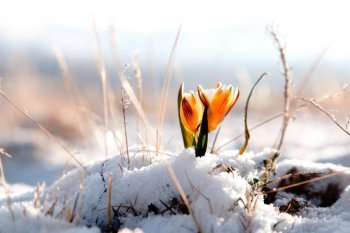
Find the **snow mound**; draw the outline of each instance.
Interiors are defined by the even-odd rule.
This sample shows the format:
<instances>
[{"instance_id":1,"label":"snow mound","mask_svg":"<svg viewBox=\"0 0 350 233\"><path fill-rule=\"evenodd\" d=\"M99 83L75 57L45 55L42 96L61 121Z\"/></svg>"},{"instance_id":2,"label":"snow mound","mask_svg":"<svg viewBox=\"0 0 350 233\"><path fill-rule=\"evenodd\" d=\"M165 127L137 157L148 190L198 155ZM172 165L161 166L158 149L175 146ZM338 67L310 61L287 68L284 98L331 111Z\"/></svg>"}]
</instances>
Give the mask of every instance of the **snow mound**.
<instances>
[{"instance_id":1,"label":"snow mound","mask_svg":"<svg viewBox=\"0 0 350 233\"><path fill-rule=\"evenodd\" d=\"M231 232L340 232L350 226L349 200L350 196L350 175L344 172L339 175L309 183L299 187L310 194L301 193L299 189L283 189L284 186L307 179L320 177L331 172L343 171L348 168L329 164L303 162L296 160L284 160L277 165L276 177L281 177L293 171L293 175L268 185L268 194L264 195L255 188L264 170L264 162L272 153L272 149L266 149L260 153L247 152L242 156L237 156L237 151L229 150L217 155L209 154L200 158L196 158L192 149L176 154L138 151L135 147L130 153L131 162L128 164L125 153L103 161L96 162L88 166L86 171L75 169L65 174L51 186L31 194L31 198L41 203L40 208L34 208L32 204L28 204L30 199L28 194L13 199L13 208L18 220L28 224L33 221L33 228L25 232L54 232L58 223L65 232L98 232L97 227L103 232L147 232L151 233L194 232L216 232L220 233ZM20 232L24 230L11 228L8 209L5 201L0 201L1 207L0 216L8 216L1 219L0 232ZM165 164L172 168L190 202L191 214L178 192ZM111 190L111 207L110 218L108 221L108 194ZM27 214L23 215L23 205L26 205ZM274 192L272 188L282 188L279 192ZM321 202L327 199L327 194L332 202ZM329 204L325 208L322 203Z\"/></svg>"}]
</instances>

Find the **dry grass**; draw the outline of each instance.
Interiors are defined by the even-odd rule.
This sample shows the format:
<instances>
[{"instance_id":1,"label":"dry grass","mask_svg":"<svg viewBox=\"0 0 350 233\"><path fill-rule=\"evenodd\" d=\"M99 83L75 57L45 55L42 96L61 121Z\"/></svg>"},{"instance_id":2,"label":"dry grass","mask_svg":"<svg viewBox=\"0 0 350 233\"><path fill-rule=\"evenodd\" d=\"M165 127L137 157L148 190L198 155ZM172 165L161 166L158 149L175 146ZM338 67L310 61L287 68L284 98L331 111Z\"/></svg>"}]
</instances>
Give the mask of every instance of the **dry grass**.
<instances>
[{"instance_id":1,"label":"dry grass","mask_svg":"<svg viewBox=\"0 0 350 233\"><path fill-rule=\"evenodd\" d=\"M143 104L143 98L142 75L141 70L139 66L138 56L139 56L138 52L135 52L135 53L132 60L132 65L134 73L135 79L136 77L137 85L138 99L142 106ZM140 135L141 135L140 127L140 119L138 115L137 118L137 134ZM142 138L139 139L142 140ZM139 140L138 143L139 145Z\"/></svg>"},{"instance_id":2,"label":"dry grass","mask_svg":"<svg viewBox=\"0 0 350 233\"><path fill-rule=\"evenodd\" d=\"M107 215L108 217L107 219L108 221L108 225L111 229L112 227L112 200L111 202L112 198L112 179L113 177L111 173L110 172L108 179L108 211Z\"/></svg>"},{"instance_id":3,"label":"dry grass","mask_svg":"<svg viewBox=\"0 0 350 233\"><path fill-rule=\"evenodd\" d=\"M87 172L87 171L84 164L82 163L66 145L57 138L43 126L39 123L34 120L27 112L11 100L4 92L0 91L0 96L5 99L8 103L20 112L30 121L35 125L43 132L65 152L71 159L75 161L77 165L85 171Z\"/></svg>"},{"instance_id":4,"label":"dry grass","mask_svg":"<svg viewBox=\"0 0 350 233\"><path fill-rule=\"evenodd\" d=\"M100 44L100 38L99 40L98 30L95 22L93 22L93 27L94 31L97 54L97 64L102 84L103 96L103 107L104 115L105 133L106 135L109 128L109 92L107 75L105 63ZM104 140L105 144L105 154L107 157L108 153L108 149L106 136Z\"/></svg>"},{"instance_id":5,"label":"dry grass","mask_svg":"<svg viewBox=\"0 0 350 233\"><path fill-rule=\"evenodd\" d=\"M137 97L132 87L126 77L125 73L125 69L127 67L124 67L124 68L119 74L119 76L121 83L122 86L128 96L130 101L134 106L137 113L144 125L148 134L149 135L153 136L155 135L154 131L151 126L148 119L146 114L143 109L141 103L139 102Z\"/></svg>"},{"instance_id":6,"label":"dry grass","mask_svg":"<svg viewBox=\"0 0 350 233\"><path fill-rule=\"evenodd\" d=\"M255 83L251 89L248 95L248 96L245 107L244 121L245 135L245 141L244 145L240 148L239 153L239 155L242 155L246 149L248 145L250 137L250 135L247 121L248 115L248 108L250 100L250 99L255 88L261 80L265 77L269 75L268 73L263 73Z\"/></svg>"},{"instance_id":7,"label":"dry grass","mask_svg":"<svg viewBox=\"0 0 350 233\"><path fill-rule=\"evenodd\" d=\"M161 141L163 132L163 128L166 110L168 98L170 82L171 80L174 62L175 53L181 31L181 26L180 26L177 33L171 52L166 70L165 77L160 98L160 101L158 110L157 133L157 140L156 144L157 150L161 150Z\"/></svg>"},{"instance_id":8,"label":"dry grass","mask_svg":"<svg viewBox=\"0 0 350 233\"><path fill-rule=\"evenodd\" d=\"M192 218L197 227L198 232L201 233L203 232L202 228L197 218L189 201L186 194L183 189L172 168L169 164L165 163L165 166L170 176L174 183L177 190L180 195L186 206L189 211Z\"/></svg>"},{"instance_id":9,"label":"dry grass","mask_svg":"<svg viewBox=\"0 0 350 233\"><path fill-rule=\"evenodd\" d=\"M128 137L127 130L126 113L126 109L129 103L129 102L123 88L122 89L121 93L122 109L123 117L124 131L124 135L126 147L126 151L127 157L128 167L130 167L131 159L130 161L129 148Z\"/></svg>"},{"instance_id":10,"label":"dry grass","mask_svg":"<svg viewBox=\"0 0 350 233\"><path fill-rule=\"evenodd\" d=\"M137 115L137 139L139 144L148 146L152 144L148 138L156 139L156 150L142 149L135 152L134 156L138 153L143 152L165 154L173 157L174 153L162 152L162 142L168 99L176 49L181 31L180 27L175 38L167 66L158 108L157 123L157 132L155 133L149 121L148 112L144 110L144 102L156 102L143 94L142 78L141 69L135 54L132 65L137 84L136 91L130 83L126 75L127 66L121 67L115 58L121 87L121 105L128 167L130 167L132 159L129 154L128 131L126 109L129 101L135 108ZM265 75L265 72L253 86L249 94L245 107L244 125L245 131L241 134L215 148L220 130L218 131L213 143L212 152L217 153L230 143L245 135L246 141L241 149L240 154L247 148L251 132L265 124L283 116L280 133L275 145L276 153L272 159L267 162L266 170L261 180L264 185L269 184L269 177L274 163L280 154L290 118L300 109L310 104L325 114L340 128L349 135L349 118L346 119L345 126L341 125L331 112L324 109L319 103L328 100L335 98L344 93L328 95L324 96L317 101L300 97L306 85L325 52L319 57L296 91L296 99L291 93L291 72L287 62L285 47L274 29L270 29L271 36L276 43L283 69L284 83L284 90L283 111L276 114L249 128L247 123L249 102L254 89L258 83ZM60 51L56 50L55 54L66 84L66 88L72 97L72 103L76 108L77 120L80 131L86 133L85 128L88 124L84 119L89 118L96 122L102 122L104 134L114 129L110 122L111 118L116 119L118 98L114 95L107 76L106 67L101 48L96 25L94 24L95 37L97 48L97 65L102 84L103 106L103 118L84 106L84 96L78 89L78 85L75 81ZM38 122L24 109L4 93L0 92L2 97L50 138L81 168L86 170L84 165L68 147L44 126ZM256 185L253 189L246 192L245 203L242 198L236 202L242 201L248 218L244 227L250 232L253 223L259 197L262 193L262 185ZM165 164L167 170L197 227L198 232L203 232L202 227L184 190L170 165ZM305 181L293 184L266 192L274 192L339 175L350 170L346 170L337 172ZM112 229L112 173L108 180L108 201L107 214L108 226ZM82 197L77 192L73 208L66 206L65 215L68 221L73 222L76 215L78 200ZM209 210L213 212L210 199L191 183L190 178L186 176L191 188L208 201ZM6 183L0 158L1 183L6 191ZM136 215L133 205L130 201L130 206L121 204L117 207L133 210ZM107 140L104 136L104 153L108 156ZM49 209L54 209L57 201L53 200ZM143 138L142 126L144 126L146 134ZM9 198L8 207L11 213L11 202ZM230 171L231 167L219 165ZM0 154L7 154L4 150L0 149ZM117 145L122 147L114 135ZM299 100L306 102L301 104ZM282 177L274 180L282 180ZM101 174L103 180L103 170Z\"/></svg>"},{"instance_id":11,"label":"dry grass","mask_svg":"<svg viewBox=\"0 0 350 233\"><path fill-rule=\"evenodd\" d=\"M276 43L283 69L284 83L284 112L282 125L280 131L280 135L279 139L274 146L278 151L278 154L274 155L273 161L275 161L279 155L280 152L283 144L290 117L291 117L290 112L290 98L291 92L290 87L291 89L292 75L289 66L287 62L286 53L286 47L284 43L282 42L280 37L277 33L275 28L273 26L269 27L268 26L268 31L271 35L275 43Z\"/></svg>"},{"instance_id":12,"label":"dry grass","mask_svg":"<svg viewBox=\"0 0 350 233\"><path fill-rule=\"evenodd\" d=\"M349 119L347 117L347 121L344 126L341 125L333 114L326 110L318 103L313 99L312 98L306 99L308 98L302 98L300 99L310 104L315 107L323 113L327 115L339 128L349 136L350 136L350 132L348 128Z\"/></svg>"},{"instance_id":13,"label":"dry grass","mask_svg":"<svg viewBox=\"0 0 350 233\"><path fill-rule=\"evenodd\" d=\"M266 194L271 193L277 192L291 188L318 181L330 178L336 176L342 175L350 171L350 169L345 169L343 170L334 172L324 175L314 178L306 180L301 182L295 183L285 186L277 188L274 188L269 191L265 192ZM285 175L285 176L277 178L272 182L277 182L288 178L291 176L289 175Z\"/></svg>"}]
</instances>

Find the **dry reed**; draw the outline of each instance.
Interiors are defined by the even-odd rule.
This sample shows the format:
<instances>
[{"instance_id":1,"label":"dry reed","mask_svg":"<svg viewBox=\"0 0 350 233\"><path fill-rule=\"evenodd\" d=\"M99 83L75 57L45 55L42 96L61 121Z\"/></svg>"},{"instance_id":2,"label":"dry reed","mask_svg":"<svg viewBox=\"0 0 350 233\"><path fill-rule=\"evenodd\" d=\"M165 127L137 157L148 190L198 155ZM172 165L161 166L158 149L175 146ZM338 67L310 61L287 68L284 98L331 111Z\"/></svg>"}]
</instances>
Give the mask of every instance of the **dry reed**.
<instances>
[{"instance_id":1,"label":"dry reed","mask_svg":"<svg viewBox=\"0 0 350 233\"><path fill-rule=\"evenodd\" d=\"M255 88L258 84L264 77L269 75L269 73L263 73L255 83L251 89L248 95L245 107L244 121L245 131L245 142L244 144L240 149L238 154L241 155L243 154L247 147L249 142L250 136L249 130L247 122L248 114L248 108L250 100L250 99Z\"/></svg>"},{"instance_id":2,"label":"dry reed","mask_svg":"<svg viewBox=\"0 0 350 233\"><path fill-rule=\"evenodd\" d=\"M109 126L109 104L108 81L105 63L102 52L102 49L100 43L100 39L98 33L97 27L95 22L93 22L94 35L95 37L96 48L97 64L102 84L103 96L103 105L104 115L105 133L104 137L105 149L105 154L107 157L108 153L108 149L106 136Z\"/></svg>"},{"instance_id":3,"label":"dry reed","mask_svg":"<svg viewBox=\"0 0 350 233\"><path fill-rule=\"evenodd\" d=\"M181 24L177 32L170 55L167 66L166 70L165 77L162 89L162 93L161 94L158 112L157 131L157 139L156 144L157 150L160 150L161 146L162 133L166 110L168 96L170 83L172 75L175 53L179 39L179 38L181 31Z\"/></svg>"}]
</instances>

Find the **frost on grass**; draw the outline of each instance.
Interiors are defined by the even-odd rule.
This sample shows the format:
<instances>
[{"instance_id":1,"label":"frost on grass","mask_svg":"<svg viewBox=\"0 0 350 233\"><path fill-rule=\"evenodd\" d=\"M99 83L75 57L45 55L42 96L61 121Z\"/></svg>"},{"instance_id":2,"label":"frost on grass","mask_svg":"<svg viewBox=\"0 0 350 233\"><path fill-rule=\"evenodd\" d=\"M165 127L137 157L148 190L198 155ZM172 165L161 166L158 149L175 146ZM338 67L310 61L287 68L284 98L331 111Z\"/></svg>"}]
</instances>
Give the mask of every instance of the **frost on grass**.
<instances>
[{"instance_id":1,"label":"frost on grass","mask_svg":"<svg viewBox=\"0 0 350 233\"><path fill-rule=\"evenodd\" d=\"M86 173L78 169L72 170L61 177L52 186L43 189L40 195L40 207L34 208L27 196L13 198L16 220L25 223L33 222L33 229L25 232L55 232L56 226L75 232L98 232L97 227L103 232L198 232L197 226L176 189L173 181L170 177L164 163L168 163L174 171L189 200L194 214L204 232L301 232L310 231L321 232L340 231L350 225L349 201L350 195L347 187L350 176L345 173L341 175L300 186L304 193L291 189L285 189L275 193L271 202L267 204L266 197L260 192L254 192L254 185L264 170L264 161L271 152L270 148L256 154L249 152L237 157L238 151L229 150L217 155L208 154L200 158L196 158L192 149L186 150L178 154L170 155L141 152L137 153L135 148L130 150L131 162L130 168L124 155L119 155L107 160L89 165ZM303 179L331 172L344 170L344 167L326 164L285 160L279 164L276 177L284 176L294 169L295 173L294 180L285 179L282 181L271 183L268 188L278 188ZM0 231L22 232L13 228L17 225L10 222L5 202L1 202L1 221L6 222L0 225ZM111 215L108 223L108 176L112 175ZM322 200L335 196L333 189L337 192L337 198L326 207L321 207Z\"/></svg>"}]
</instances>

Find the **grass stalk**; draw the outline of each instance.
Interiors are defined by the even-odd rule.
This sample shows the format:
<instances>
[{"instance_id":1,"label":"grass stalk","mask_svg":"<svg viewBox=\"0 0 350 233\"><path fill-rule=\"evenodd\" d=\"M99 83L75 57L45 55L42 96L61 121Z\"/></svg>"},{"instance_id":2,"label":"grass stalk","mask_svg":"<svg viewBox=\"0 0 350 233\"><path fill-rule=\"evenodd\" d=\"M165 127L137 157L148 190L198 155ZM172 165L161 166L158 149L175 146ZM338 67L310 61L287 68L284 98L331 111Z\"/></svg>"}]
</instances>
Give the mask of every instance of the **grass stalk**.
<instances>
[{"instance_id":1,"label":"grass stalk","mask_svg":"<svg viewBox=\"0 0 350 233\"><path fill-rule=\"evenodd\" d=\"M133 89L130 84L125 75L125 68L124 70L120 72L119 77L123 88L125 92L128 96L130 101L134 106L137 112L141 119L141 120L145 126L147 131L153 136L155 135L154 131L150 125L150 124L142 107Z\"/></svg>"},{"instance_id":2,"label":"grass stalk","mask_svg":"<svg viewBox=\"0 0 350 233\"><path fill-rule=\"evenodd\" d=\"M271 190L264 193L270 193L277 192L294 187L295 187L306 184L313 182L323 180L332 177L344 174L345 173L350 171L350 169L344 169L344 170L333 172L332 173L317 177L307 180L299 182L292 184L277 188L274 188Z\"/></svg>"},{"instance_id":3,"label":"grass stalk","mask_svg":"<svg viewBox=\"0 0 350 233\"><path fill-rule=\"evenodd\" d=\"M138 57L138 53L136 52L133 57L132 61L132 65L135 77L136 78L138 95L138 99L141 105L142 105L143 100L142 81L142 75L141 70L139 66ZM140 128L140 117L141 116L137 115L137 134L140 135L141 135ZM140 142L138 137L137 140L137 144L141 143Z\"/></svg>"},{"instance_id":4,"label":"grass stalk","mask_svg":"<svg viewBox=\"0 0 350 233\"><path fill-rule=\"evenodd\" d=\"M190 214L193 220L197 227L198 232L201 233L203 232L202 228L198 220L195 215L195 214L187 197L187 196L184 191L183 188L180 183L175 174L173 169L172 168L169 164L165 163L165 166L171 178L174 183L177 190L184 202L189 211Z\"/></svg>"},{"instance_id":5,"label":"grass stalk","mask_svg":"<svg viewBox=\"0 0 350 233\"><path fill-rule=\"evenodd\" d=\"M107 214L108 222L108 226L111 230L112 228L112 180L113 176L112 178L112 173L109 174L108 183L108 210Z\"/></svg>"},{"instance_id":6,"label":"grass stalk","mask_svg":"<svg viewBox=\"0 0 350 233\"><path fill-rule=\"evenodd\" d=\"M124 130L124 134L126 149L127 158L128 166L129 169L130 165L130 161L129 150L128 139L127 130L126 113L126 109L128 104L126 99L126 95L124 91L124 88L122 88L121 91L122 108L123 118Z\"/></svg>"},{"instance_id":7,"label":"grass stalk","mask_svg":"<svg viewBox=\"0 0 350 233\"><path fill-rule=\"evenodd\" d=\"M220 126L217 131L214 139L210 153L213 154L215 153L215 147L217 140L219 134L221 130L221 126Z\"/></svg>"},{"instance_id":8,"label":"grass stalk","mask_svg":"<svg viewBox=\"0 0 350 233\"><path fill-rule=\"evenodd\" d=\"M244 121L245 131L245 141L244 145L240 148L239 153L239 155L242 155L246 149L248 145L250 137L249 129L248 126L247 122L248 112L248 108L250 100L251 97L253 92L257 85L264 77L269 75L269 73L263 73L255 83L251 89L247 98L246 104L245 107Z\"/></svg>"},{"instance_id":9,"label":"grass stalk","mask_svg":"<svg viewBox=\"0 0 350 233\"><path fill-rule=\"evenodd\" d=\"M268 31L272 37L276 44L279 52L280 58L282 65L284 80L284 110L283 121L281 126L280 135L279 139L274 146L278 151L274 156L273 161L277 159L280 153L284 140L289 121L290 117L290 89L292 80L291 79L291 74L289 66L287 62L286 53L286 49L275 29L272 26L268 28Z\"/></svg>"},{"instance_id":10,"label":"grass stalk","mask_svg":"<svg viewBox=\"0 0 350 233\"><path fill-rule=\"evenodd\" d=\"M81 135L87 135L88 133L86 129L86 126L83 125L83 122L85 122L85 115L82 115L78 108L84 105L84 102L80 92L79 92L77 83L76 83L70 70L66 62L62 53L58 48L54 48L54 54L60 69L61 70L64 81L65 87L67 92L70 96L70 100L73 110L74 108L76 123L77 123L77 127ZM86 138L85 136L84 138L84 142L85 146L87 145Z\"/></svg>"},{"instance_id":11,"label":"grass stalk","mask_svg":"<svg viewBox=\"0 0 350 233\"><path fill-rule=\"evenodd\" d=\"M349 136L350 136L350 132L347 128L347 122L345 127L344 127L338 122L335 116L328 111L324 109L321 105L314 100L312 99L302 98L300 99L315 107L323 113L327 115L339 128Z\"/></svg>"},{"instance_id":12,"label":"grass stalk","mask_svg":"<svg viewBox=\"0 0 350 233\"><path fill-rule=\"evenodd\" d=\"M21 113L30 121L35 125L43 132L54 142L73 160L74 160L76 164L86 172L89 173L84 165L82 161L81 161L69 150L67 146L63 143L51 133L43 126L39 123L34 120L30 115L6 95L4 92L0 91L0 96L6 100L7 102Z\"/></svg>"},{"instance_id":13,"label":"grass stalk","mask_svg":"<svg viewBox=\"0 0 350 233\"><path fill-rule=\"evenodd\" d=\"M104 115L105 135L104 135L105 153L106 157L108 154L108 149L106 136L109 125L108 118L109 120L109 103L108 84L106 68L102 52L102 49L100 45L100 39L98 33L97 27L95 22L93 22L93 26L95 39L96 46L97 64L102 84L103 96L103 105Z\"/></svg>"},{"instance_id":14,"label":"grass stalk","mask_svg":"<svg viewBox=\"0 0 350 233\"><path fill-rule=\"evenodd\" d=\"M160 150L161 146L161 141L163 132L163 128L166 110L168 96L171 78L173 69L175 53L179 39L179 38L181 31L181 24L177 32L170 55L167 66L163 85L161 94L159 107L158 111L157 132L157 137L156 146L157 150Z\"/></svg>"}]
</instances>

